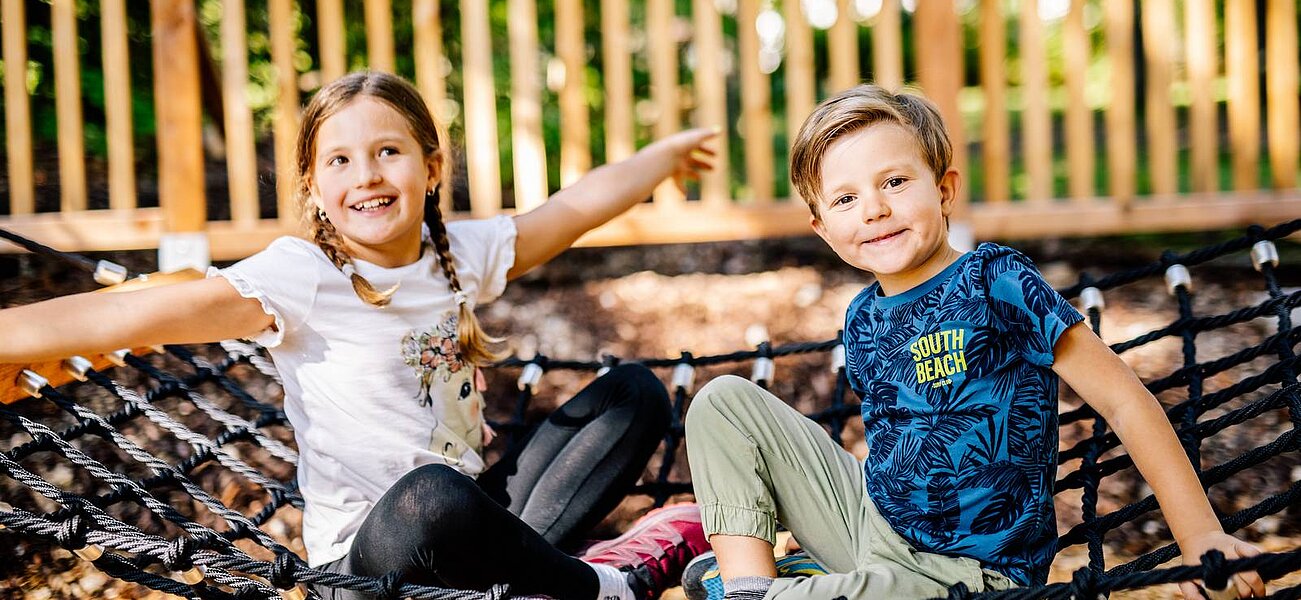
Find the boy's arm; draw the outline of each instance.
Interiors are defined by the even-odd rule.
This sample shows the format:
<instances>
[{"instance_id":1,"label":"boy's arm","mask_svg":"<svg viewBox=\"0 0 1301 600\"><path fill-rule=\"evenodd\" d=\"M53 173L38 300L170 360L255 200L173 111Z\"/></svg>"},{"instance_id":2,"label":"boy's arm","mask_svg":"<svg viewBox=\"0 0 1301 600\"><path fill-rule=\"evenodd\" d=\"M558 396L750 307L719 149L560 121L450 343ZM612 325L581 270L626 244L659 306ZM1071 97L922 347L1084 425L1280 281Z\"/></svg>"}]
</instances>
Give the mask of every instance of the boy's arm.
<instances>
[{"instance_id":1,"label":"boy's arm","mask_svg":"<svg viewBox=\"0 0 1301 600\"><path fill-rule=\"evenodd\" d=\"M1083 323L1078 323L1065 331L1055 345L1053 369L1082 399L1103 416L1116 433L1141 473L1152 489L1182 553L1185 564L1199 564L1202 554L1211 549L1219 549L1230 559L1252 556L1260 552L1255 547L1225 534L1188 459L1160 405L1129 367ZM1237 574L1234 579L1239 597L1265 594L1264 584L1255 572ZM1194 584L1186 583L1180 586L1186 598L1202 598Z\"/></svg>"},{"instance_id":2,"label":"boy's arm","mask_svg":"<svg viewBox=\"0 0 1301 600\"><path fill-rule=\"evenodd\" d=\"M628 159L594 169L575 183L557 192L538 208L515 217L517 232L515 247L515 262L507 277L513 279L546 262L573 244L581 235L620 214L649 197L656 186L667 177L674 177L681 187L681 179L713 167L710 162L695 153L712 158L713 151L703 146L706 141L716 136L718 132L707 129L693 129L671 135L649 145Z\"/></svg>"},{"instance_id":3,"label":"boy's arm","mask_svg":"<svg viewBox=\"0 0 1301 600\"><path fill-rule=\"evenodd\" d=\"M87 355L152 345L207 342L253 335L271 326L274 318L264 312L258 300L242 297L226 279L217 277L120 293L82 293L0 311L0 363L22 363L61 359L76 355Z\"/></svg>"}]
</instances>

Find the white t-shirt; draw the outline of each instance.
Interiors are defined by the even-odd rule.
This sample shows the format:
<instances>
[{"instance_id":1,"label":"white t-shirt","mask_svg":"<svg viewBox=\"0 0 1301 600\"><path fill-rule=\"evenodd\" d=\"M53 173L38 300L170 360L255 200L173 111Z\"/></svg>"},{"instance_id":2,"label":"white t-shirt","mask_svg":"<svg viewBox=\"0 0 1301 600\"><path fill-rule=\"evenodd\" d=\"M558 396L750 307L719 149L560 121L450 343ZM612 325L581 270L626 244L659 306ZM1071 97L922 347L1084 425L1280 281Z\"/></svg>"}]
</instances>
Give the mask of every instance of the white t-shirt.
<instances>
[{"instance_id":1,"label":"white t-shirt","mask_svg":"<svg viewBox=\"0 0 1301 600\"><path fill-rule=\"evenodd\" d=\"M258 299L276 324L254 340L268 348L284 382L284 409L293 426L300 454L297 475L304 501L303 537L312 567L344 557L365 517L387 489L416 466L443 462L473 477L483 470L482 446L483 400L475 386L473 369L461 361L456 338L458 308L435 252L427 248L417 262L392 269L356 260L356 270L380 291L401 284L386 308L369 305L356 295L350 282L313 242L282 236L264 250L225 269L212 269L208 275L226 277L243 297ZM514 262L515 225L509 217L448 223L450 247L458 278L472 305L496 299L504 290L507 272Z\"/></svg>"}]
</instances>

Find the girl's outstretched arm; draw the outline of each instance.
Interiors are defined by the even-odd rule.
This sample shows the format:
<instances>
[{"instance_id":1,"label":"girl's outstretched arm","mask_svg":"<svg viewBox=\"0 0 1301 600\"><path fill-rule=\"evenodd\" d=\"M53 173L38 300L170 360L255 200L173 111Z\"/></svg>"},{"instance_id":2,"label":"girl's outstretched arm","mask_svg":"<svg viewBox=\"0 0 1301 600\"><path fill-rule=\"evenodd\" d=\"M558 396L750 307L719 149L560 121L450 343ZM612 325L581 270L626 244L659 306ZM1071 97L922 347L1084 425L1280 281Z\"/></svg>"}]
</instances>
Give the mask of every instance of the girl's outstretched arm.
<instances>
[{"instance_id":1,"label":"girl's outstretched arm","mask_svg":"<svg viewBox=\"0 0 1301 600\"><path fill-rule=\"evenodd\" d=\"M570 246L584 233L601 225L649 197L656 186L667 177L673 177L681 185L682 179L712 168L713 151L703 145L718 134L709 129L693 129L674 134L648 145L630 158L595 169L573 184L557 192L538 208L516 217L517 236L515 246L516 260L507 277L512 279L549 260Z\"/></svg>"},{"instance_id":2,"label":"girl's outstretched arm","mask_svg":"<svg viewBox=\"0 0 1301 600\"><path fill-rule=\"evenodd\" d=\"M0 363L23 363L60 359L75 355L88 355L151 345L196 343L251 336L271 326L273 318L264 311L257 300L242 297L226 279L218 277L119 293L82 293L0 311Z\"/></svg>"}]
</instances>

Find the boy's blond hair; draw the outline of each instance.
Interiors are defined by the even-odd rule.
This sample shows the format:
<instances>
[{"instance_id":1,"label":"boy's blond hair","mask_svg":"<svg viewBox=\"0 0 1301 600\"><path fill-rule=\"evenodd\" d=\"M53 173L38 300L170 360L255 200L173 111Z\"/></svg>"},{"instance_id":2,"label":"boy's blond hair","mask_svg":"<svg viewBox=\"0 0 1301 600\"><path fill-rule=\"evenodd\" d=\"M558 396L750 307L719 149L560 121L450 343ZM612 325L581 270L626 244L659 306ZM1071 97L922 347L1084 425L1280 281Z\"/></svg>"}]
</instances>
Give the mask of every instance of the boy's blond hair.
<instances>
[{"instance_id":1,"label":"boy's blond hair","mask_svg":"<svg viewBox=\"0 0 1301 600\"><path fill-rule=\"evenodd\" d=\"M952 146L945 126L937 108L933 103L919 94L910 92L894 93L874 84L862 84L823 101L804 122L792 147L790 168L791 180L796 190L808 205L814 217L819 217L818 202L821 196L821 166L826 150L840 137L877 123L888 122L902 126L913 134L922 156L934 174L937 182L948 171L952 158Z\"/></svg>"}]
</instances>

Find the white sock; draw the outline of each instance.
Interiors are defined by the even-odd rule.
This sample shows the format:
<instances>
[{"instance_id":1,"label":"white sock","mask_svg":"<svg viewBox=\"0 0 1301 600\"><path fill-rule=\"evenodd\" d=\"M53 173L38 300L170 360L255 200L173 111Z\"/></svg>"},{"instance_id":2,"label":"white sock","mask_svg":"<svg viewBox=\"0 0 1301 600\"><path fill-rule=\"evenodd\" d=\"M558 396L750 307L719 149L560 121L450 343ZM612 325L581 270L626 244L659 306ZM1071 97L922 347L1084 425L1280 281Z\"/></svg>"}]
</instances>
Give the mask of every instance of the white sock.
<instances>
[{"instance_id":1,"label":"white sock","mask_svg":"<svg viewBox=\"0 0 1301 600\"><path fill-rule=\"evenodd\" d=\"M627 582L627 577L625 573L609 565L593 563L585 563L591 567L598 577L599 587L597 600L638 600Z\"/></svg>"}]
</instances>

